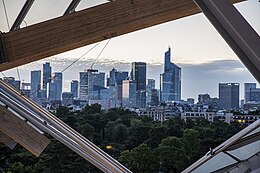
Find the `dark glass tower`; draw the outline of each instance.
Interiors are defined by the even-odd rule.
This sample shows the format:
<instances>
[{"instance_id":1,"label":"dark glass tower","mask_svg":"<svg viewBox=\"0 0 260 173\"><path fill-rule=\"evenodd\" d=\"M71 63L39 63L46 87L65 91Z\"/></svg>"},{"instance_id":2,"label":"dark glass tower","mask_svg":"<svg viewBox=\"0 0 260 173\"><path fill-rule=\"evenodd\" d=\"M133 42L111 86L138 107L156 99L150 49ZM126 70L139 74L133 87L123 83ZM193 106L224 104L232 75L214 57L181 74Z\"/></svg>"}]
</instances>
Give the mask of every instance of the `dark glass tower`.
<instances>
[{"instance_id":1,"label":"dark glass tower","mask_svg":"<svg viewBox=\"0 0 260 173\"><path fill-rule=\"evenodd\" d=\"M34 70L36 71L31 71L31 83L30 98L34 100L35 101L40 97L41 83L41 71L39 70Z\"/></svg>"},{"instance_id":2,"label":"dark glass tower","mask_svg":"<svg viewBox=\"0 0 260 173\"><path fill-rule=\"evenodd\" d=\"M136 82L136 106L140 108L145 108L146 106L146 63L142 62L133 62L132 65L131 76L131 80L137 81Z\"/></svg>"},{"instance_id":3,"label":"dark glass tower","mask_svg":"<svg viewBox=\"0 0 260 173\"><path fill-rule=\"evenodd\" d=\"M219 109L238 109L239 107L239 83L219 83Z\"/></svg>"},{"instance_id":4,"label":"dark glass tower","mask_svg":"<svg viewBox=\"0 0 260 173\"><path fill-rule=\"evenodd\" d=\"M160 101L163 102L176 101L180 101L181 99L181 68L179 67L175 64L170 62L171 56L171 50L170 47L167 52L165 52L164 72L164 73L160 75Z\"/></svg>"},{"instance_id":5,"label":"dark glass tower","mask_svg":"<svg viewBox=\"0 0 260 173\"><path fill-rule=\"evenodd\" d=\"M49 62L48 62L44 64L43 65L43 81L42 94L42 98L48 99L47 98L47 87L48 83L52 82L51 81L51 77L52 69Z\"/></svg>"}]
</instances>

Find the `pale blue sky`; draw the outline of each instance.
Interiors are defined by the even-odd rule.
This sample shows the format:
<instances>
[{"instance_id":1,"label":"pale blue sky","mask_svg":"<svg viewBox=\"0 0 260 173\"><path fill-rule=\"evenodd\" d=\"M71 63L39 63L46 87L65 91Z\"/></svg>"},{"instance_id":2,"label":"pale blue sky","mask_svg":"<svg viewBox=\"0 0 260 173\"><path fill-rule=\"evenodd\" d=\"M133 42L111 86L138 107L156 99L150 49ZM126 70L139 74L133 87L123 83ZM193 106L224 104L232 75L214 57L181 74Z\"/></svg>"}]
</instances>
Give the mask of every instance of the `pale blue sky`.
<instances>
[{"instance_id":1,"label":"pale blue sky","mask_svg":"<svg viewBox=\"0 0 260 173\"><path fill-rule=\"evenodd\" d=\"M228 63L225 65L226 60L239 60L215 29L203 14L198 14L192 16L159 25L120 36L112 39L100 58L100 61L107 59L120 61L123 62L144 61L148 63L157 63L162 64L164 59L164 53L170 45L172 49L172 62L176 63L182 66L183 70L182 81L183 79L183 98L194 97L199 93L211 93L212 96L217 96L217 86L218 82L228 82L233 78L225 78L221 81L221 76L216 76L225 74L217 72L222 68L217 68L214 64L219 64L225 67L226 72L234 75L233 82L256 82L242 64L239 68L236 64L234 67ZM25 20L28 25L32 24L62 15L71 0L36 0ZM257 0L249 0L235 5L241 13L259 34L260 32L260 2ZM11 25L22 7L25 0L5 0L10 24ZM63 60L77 58L90 48L90 45L55 56L56 57L62 57ZM1 1L0 6L0 31L5 32L8 30L4 14L3 5ZM98 4L103 3L103 0L82 0L78 8L81 9ZM87 55L81 60L86 60L96 57L105 43L105 40L102 44ZM205 64L213 64L213 66L209 66L217 69L213 72L211 68L208 75L202 75L208 71ZM197 76L198 83L191 85L191 80ZM6 74L13 74L17 76L15 70L9 70ZM158 70L158 75L152 76L158 82L159 74L163 72ZM210 88L205 86L207 80L211 81ZM29 73L25 73L28 75L22 78L28 81ZM75 73L74 79L78 79L78 73ZM78 68L79 72L85 69L82 67ZM200 73L198 68L205 68ZM25 71L26 67L19 67ZM65 90L69 89L65 83ZM230 72L226 69L230 67ZM55 72L55 64L53 68ZM21 25L24 27L25 23ZM220 63L215 63L219 61Z\"/></svg>"}]
</instances>

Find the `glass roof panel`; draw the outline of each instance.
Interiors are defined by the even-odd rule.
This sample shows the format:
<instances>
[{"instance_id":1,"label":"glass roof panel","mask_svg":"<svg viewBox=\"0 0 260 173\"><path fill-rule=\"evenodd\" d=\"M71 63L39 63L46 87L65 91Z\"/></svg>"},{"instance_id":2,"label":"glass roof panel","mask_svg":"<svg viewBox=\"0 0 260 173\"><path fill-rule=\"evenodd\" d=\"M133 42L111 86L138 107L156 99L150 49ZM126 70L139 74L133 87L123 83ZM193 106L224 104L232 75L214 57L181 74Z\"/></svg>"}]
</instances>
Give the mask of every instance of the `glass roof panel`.
<instances>
[{"instance_id":1,"label":"glass roof panel","mask_svg":"<svg viewBox=\"0 0 260 173\"><path fill-rule=\"evenodd\" d=\"M235 156L241 160L245 160L249 158L259 152L260 152L260 141L255 141L257 142L254 142L239 148L231 151L227 151L231 154Z\"/></svg>"},{"instance_id":2,"label":"glass roof panel","mask_svg":"<svg viewBox=\"0 0 260 173\"><path fill-rule=\"evenodd\" d=\"M195 170L192 172L197 173L208 172L212 172L214 171L230 165L236 163L237 163L237 161L227 155L222 152L218 154L206 162Z\"/></svg>"}]
</instances>

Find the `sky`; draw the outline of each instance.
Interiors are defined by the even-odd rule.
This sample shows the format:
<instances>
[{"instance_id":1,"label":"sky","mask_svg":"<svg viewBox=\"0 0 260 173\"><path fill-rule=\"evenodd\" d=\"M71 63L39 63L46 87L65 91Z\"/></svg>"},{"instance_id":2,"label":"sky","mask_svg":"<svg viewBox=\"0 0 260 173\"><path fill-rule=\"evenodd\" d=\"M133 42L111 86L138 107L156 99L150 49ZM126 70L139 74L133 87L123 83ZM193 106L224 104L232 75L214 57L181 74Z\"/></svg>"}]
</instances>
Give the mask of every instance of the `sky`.
<instances>
[{"instance_id":1,"label":"sky","mask_svg":"<svg viewBox=\"0 0 260 173\"><path fill-rule=\"evenodd\" d=\"M102 71L109 72L101 65L105 63L111 66L115 66L119 69L126 70L127 66L130 71L130 63L134 61L143 61L148 63L148 77L156 79L158 87L159 73L162 73L162 66L164 59L164 53L170 45L172 52L172 62L178 64L182 69L182 95L184 99L191 97L197 98L197 93L209 93L213 96L218 96L217 87L219 82L241 82L241 99L243 96L243 82L257 82L244 66L219 34L203 14L195 15L169 22L127 34L112 39L98 60L96 66ZM23 27L53 18L62 15L71 0L62 0L58 1L46 0L36 0L22 24ZM69 62L79 57L87 51L92 45L84 47L60 54L35 63L19 67L22 71L21 75L24 80L29 82L29 74L28 67L30 70L42 68L38 64L48 61L52 61L54 71L60 70L61 60ZM257 32L260 33L260 2L257 0L248 0L248 1L236 4L235 6ZM26 0L5 0L9 23L10 27ZM104 41L99 46L82 58L80 64L85 64L85 66L75 66L78 68L73 68L73 72L81 71L89 67L90 61L98 55L106 41ZM7 32L8 28L2 2L0 2L0 31ZM99 4L104 3L102 0L82 0L76 11ZM17 77L16 69L5 71L6 75L13 75ZM64 73L65 90L69 89L69 80ZM74 79L78 79L78 72L73 76L67 75ZM68 70L70 75L72 71Z\"/></svg>"}]
</instances>

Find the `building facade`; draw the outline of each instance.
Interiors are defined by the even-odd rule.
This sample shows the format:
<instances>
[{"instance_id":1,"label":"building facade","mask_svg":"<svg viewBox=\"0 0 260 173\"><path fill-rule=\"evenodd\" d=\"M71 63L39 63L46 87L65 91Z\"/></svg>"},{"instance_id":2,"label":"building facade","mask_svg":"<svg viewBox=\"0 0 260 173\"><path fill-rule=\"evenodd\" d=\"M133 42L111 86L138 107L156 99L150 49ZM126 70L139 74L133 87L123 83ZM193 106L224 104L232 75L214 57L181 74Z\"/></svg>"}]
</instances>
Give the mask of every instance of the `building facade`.
<instances>
[{"instance_id":1,"label":"building facade","mask_svg":"<svg viewBox=\"0 0 260 173\"><path fill-rule=\"evenodd\" d=\"M39 70L33 70L35 71L31 71L31 83L30 98L35 101L37 100L35 99L42 97L40 96L41 90L41 71Z\"/></svg>"},{"instance_id":2,"label":"building facade","mask_svg":"<svg viewBox=\"0 0 260 173\"><path fill-rule=\"evenodd\" d=\"M219 109L238 109L239 107L239 83L219 83Z\"/></svg>"},{"instance_id":3,"label":"building facade","mask_svg":"<svg viewBox=\"0 0 260 173\"><path fill-rule=\"evenodd\" d=\"M164 72L160 76L160 100L161 102L165 102L180 101L181 99L181 68L175 64L173 63L171 63L171 50L170 47L167 52L165 52Z\"/></svg>"},{"instance_id":4,"label":"building facade","mask_svg":"<svg viewBox=\"0 0 260 173\"><path fill-rule=\"evenodd\" d=\"M43 76L42 91L42 98L47 99L47 89L48 83L52 82L51 81L51 79L52 69L49 62L45 62L47 63L43 64Z\"/></svg>"}]
</instances>

